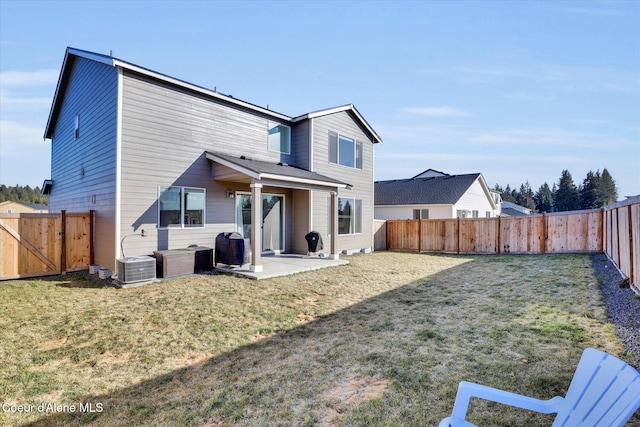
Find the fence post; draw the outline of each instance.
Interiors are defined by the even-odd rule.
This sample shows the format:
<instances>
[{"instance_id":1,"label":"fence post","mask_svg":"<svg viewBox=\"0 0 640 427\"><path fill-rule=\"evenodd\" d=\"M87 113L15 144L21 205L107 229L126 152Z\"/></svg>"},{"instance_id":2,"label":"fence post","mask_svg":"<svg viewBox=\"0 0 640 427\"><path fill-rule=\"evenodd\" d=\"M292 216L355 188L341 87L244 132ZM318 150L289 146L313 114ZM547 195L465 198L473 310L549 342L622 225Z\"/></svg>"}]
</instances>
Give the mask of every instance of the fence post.
<instances>
[{"instance_id":1,"label":"fence post","mask_svg":"<svg viewBox=\"0 0 640 427\"><path fill-rule=\"evenodd\" d=\"M499 215L497 218L497 245L496 243L497 250L497 254L501 254L501 220Z\"/></svg>"},{"instance_id":2,"label":"fence post","mask_svg":"<svg viewBox=\"0 0 640 427\"><path fill-rule=\"evenodd\" d=\"M633 225L632 227L633 221L632 210L631 203L626 207L628 211L628 235L629 243L628 241L629 253L629 272L628 276L631 282L633 282L634 274L634 265L633 230Z\"/></svg>"},{"instance_id":3,"label":"fence post","mask_svg":"<svg viewBox=\"0 0 640 427\"><path fill-rule=\"evenodd\" d=\"M542 231L542 236L541 253L544 254L546 250L546 245L548 237L548 229L546 213L544 210L542 213L543 224L542 225L543 230Z\"/></svg>"},{"instance_id":4,"label":"fence post","mask_svg":"<svg viewBox=\"0 0 640 427\"><path fill-rule=\"evenodd\" d=\"M66 253L67 250L66 245L66 210L61 210L61 229L60 233L61 243L61 274L65 275L66 269L66 264L67 260Z\"/></svg>"},{"instance_id":5,"label":"fence post","mask_svg":"<svg viewBox=\"0 0 640 427\"><path fill-rule=\"evenodd\" d=\"M422 219L418 219L418 253L421 253L422 251Z\"/></svg>"},{"instance_id":6,"label":"fence post","mask_svg":"<svg viewBox=\"0 0 640 427\"><path fill-rule=\"evenodd\" d=\"M93 265L95 263L94 240L95 235L94 233L95 219L94 221L95 214L95 210L90 210L89 213L89 223L90 231L89 229L90 237L90 244L89 248L90 254L90 265Z\"/></svg>"},{"instance_id":7,"label":"fence post","mask_svg":"<svg viewBox=\"0 0 640 427\"><path fill-rule=\"evenodd\" d=\"M456 249L456 253L458 254L460 253L460 249L461 231L461 224L460 217L457 217L457 234Z\"/></svg>"}]
</instances>

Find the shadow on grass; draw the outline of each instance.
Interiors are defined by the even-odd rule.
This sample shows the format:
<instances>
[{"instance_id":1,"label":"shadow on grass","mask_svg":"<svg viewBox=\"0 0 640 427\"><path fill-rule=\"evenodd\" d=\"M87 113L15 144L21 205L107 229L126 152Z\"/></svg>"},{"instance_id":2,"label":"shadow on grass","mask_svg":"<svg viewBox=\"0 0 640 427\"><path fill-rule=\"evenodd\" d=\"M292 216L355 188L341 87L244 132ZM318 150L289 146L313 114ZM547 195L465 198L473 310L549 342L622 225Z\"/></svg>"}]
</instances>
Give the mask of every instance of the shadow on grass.
<instances>
[{"instance_id":1,"label":"shadow on grass","mask_svg":"<svg viewBox=\"0 0 640 427\"><path fill-rule=\"evenodd\" d=\"M548 331L525 321L504 325L496 324L496 319L522 318L532 302L519 295L518 284L498 281L488 289L481 284L468 282L471 270L480 266L472 261L415 281L291 329L278 332L257 342L206 360L194 360L191 365L108 394L83 396L75 406L91 404L92 413L54 413L26 425L32 426L83 425L198 425L202 426L241 425L334 425L338 422L359 425L435 425L451 411L458 382L462 379L479 382L546 399L567 387L582 351L589 343L575 340L572 334L562 335L562 328ZM512 425L549 426L553 417L521 413L506 413L491 406L485 422L497 419ZM537 303L553 305L554 296Z\"/></svg>"}]
</instances>

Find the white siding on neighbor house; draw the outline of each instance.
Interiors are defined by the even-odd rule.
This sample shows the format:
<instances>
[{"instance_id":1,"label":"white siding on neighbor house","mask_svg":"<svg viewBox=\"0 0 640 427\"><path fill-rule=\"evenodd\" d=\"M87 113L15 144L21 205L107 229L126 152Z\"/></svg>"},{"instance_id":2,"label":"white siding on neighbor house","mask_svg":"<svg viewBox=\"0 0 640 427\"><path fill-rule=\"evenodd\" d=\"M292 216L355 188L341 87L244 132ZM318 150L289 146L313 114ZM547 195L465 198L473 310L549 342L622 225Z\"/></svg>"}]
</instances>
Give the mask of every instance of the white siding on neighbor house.
<instances>
[{"instance_id":1,"label":"white siding on neighbor house","mask_svg":"<svg viewBox=\"0 0 640 427\"><path fill-rule=\"evenodd\" d=\"M495 210L491 205L491 203L478 178L469 188L455 205L455 210L466 210L472 212L477 209L479 218L486 218L486 212L491 212L492 216ZM472 217L471 213L468 218Z\"/></svg>"},{"instance_id":2,"label":"white siding on neighbor house","mask_svg":"<svg viewBox=\"0 0 640 427\"><path fill-rule=\"evenodd\" d=\"M429 219L439 219L454 218L456 213L452 205L399 205L395 206L375 206L375 219L385 220L406 219L413 219L413 209L429 209Z\"/></svg>"},{"instance_id":3,"label":"white siding on neighbor house","mask_svg":"<svg viewBox=\"0 0 640 427\"><path fill-rule=\"evenodd\" d=\"M111 269L115 268L114 253L115 243L116 169L117 99L118 83L118 73L116 68L82 58L77 58L73 62L68 86L64 92L57 94L63 99L53 132L51 143L51 177L53 184L49 197L49 208L51 213L65 210L69 212L85 212L91 210L96 210L95 233L95 263ZM75 138L74 124L79 115L79 139Z\"/></svg>"},{"instance_id":4,"label":"white siding on neighbor house","mask_svg":"<svg viewBox=\"0 0 640 427\"><path fill-rule=\"evenodd\" d=\"M340 189L338 197L362 199L362 233L338 236L338 250L356 250L372 248L373 207L373 168L374 146L371 139L357 123L353 115L348 110L319 117L313 118L313 171L323 175L337 179L352 186L352 189ZM347 167L329 162L329 131L335 132L363 143L363 169ZM312 228L321 234L325 248L330 248L330 241L329 230L327 222L328 208L327 202L329 193L325 192L314 191L312 205Z\"/></svg>"}]
</instances>

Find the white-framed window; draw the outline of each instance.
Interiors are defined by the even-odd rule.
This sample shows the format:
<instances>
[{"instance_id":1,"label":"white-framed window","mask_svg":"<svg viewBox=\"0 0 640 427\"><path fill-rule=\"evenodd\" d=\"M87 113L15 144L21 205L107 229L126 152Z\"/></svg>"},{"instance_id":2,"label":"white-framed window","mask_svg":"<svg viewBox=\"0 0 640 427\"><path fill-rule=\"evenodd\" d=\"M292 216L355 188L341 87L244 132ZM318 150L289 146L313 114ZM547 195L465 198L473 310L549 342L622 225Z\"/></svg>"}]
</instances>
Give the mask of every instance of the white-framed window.
<instances>
[{"instance_id":1,"label":"white-framed window","mask_svg":"<svg viewBox=\"0 0 640 427\"><path fill-rule=\"evenodd\" d=\"M479 211L477 210L473 210L472 213L472 217L475 218L479 218Z\"/></svg>"},{"instance_id":2,"label":"white-framed window","mask_svg":"<svg viewBox=\"0 0 640 427\"><path fill-rule=\"evenodd\" d=\"M338 198L338 235L354 234L358 234L362 232L362 199L346 198Z\"/></svg>"},{"instance_id":3,"label":"white-framed window","mask_svg":"<svg viewBox=\"0 0 640 427\"><path fill-rule=\"evenodd\" d=\"M467 218L470 212L466 210L457 210L457 217L460 218Z\"/></svg>"},{"instance_id":4,"label":"white-framed window","mask_svg":"<svg viewBox=\"0 0 640 427\"><path fill-rule=\"evenodd\" d=\"M329 131L329 162L353 168L363 169L363 143L352 138L339 134L335 132Z\"/></svg>"},{"instance_id":5,"label":"white-framed window","mask_svg":"<svg viewBox=\"0 0 640 427\"><path fill-rule=\"evenodd\" d=\"M170 187L160 187L158 199L158 228L181 228L204 227L205 212L206 190L203 188L197 188L172 186Z\"/></svg>"},{"instance_id":6,"label":"white-framed window","mask_svg":"<svg viewBox=\"0 0 640 427\"><path fill-rule=\"evenodd\" d=\"M291 154L291 130L289 126L284 125L274 122L269 122L268 139L268 150L287 154Z\"/></svg>"},{"instance_id":7,"label":"white-framed window","mask_svg":"<svg viewBox=\"0 0 640 427\"><path fill-rule=\"evenodd\" d=\"M74 121L74 139L79 139L80 133L80 120L79 115L76 115Z\"/></svg>"},{"instance_id":8,"label":"white-framed window","mask_svg":"<svg viewBox=\"0 0 640 427\"><path fill-rule=\"evenodd\" d=\"M413 219L429 219L429 209L413 209Z\"/></svg>"},{"instance_id":9,"label":"white-framed window","mask_svg":"<svg viewBox=\"0 0 640 427\"><path fill-rule=\"evenodd\" d=\"M485 211L486 215L486 218L491 218L491 212L489 211Z\"/></svg>"}]
</instances>

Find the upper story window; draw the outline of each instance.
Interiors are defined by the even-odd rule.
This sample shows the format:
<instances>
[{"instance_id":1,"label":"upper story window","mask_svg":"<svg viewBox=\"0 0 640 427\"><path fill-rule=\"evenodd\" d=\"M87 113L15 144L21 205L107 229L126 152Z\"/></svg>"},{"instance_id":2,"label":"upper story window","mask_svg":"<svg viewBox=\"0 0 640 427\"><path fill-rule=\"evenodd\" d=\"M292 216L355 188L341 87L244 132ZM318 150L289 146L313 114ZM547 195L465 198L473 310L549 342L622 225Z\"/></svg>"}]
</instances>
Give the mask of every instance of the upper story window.
<instances>
[{"instance_id":1,"label":"upper story window","mask_svg":"<svg viewBox=\"0 0 640 427\"><path fill-rule=\"evenodd\" d=\"M180 227L204 227L205 209L205 189L201 188L175 187L162 187L160 191L158 204L159 208L159 228Z\"/></svg>"},{"instance_id":2,"label":"upper story window","mask_svg":"<svg viewBox=\"0 0 640 427\"><path fill-rule=\"evenodd\" d=\"M77 139L79 138L80 134L80 120L79 115L77 115L75 116L74 125L74 138Z\"/></svg>"},{"instance_id":3,"label":"upper story window","mask_svg":"<svg viewBox=\"0 0 640 427\"><path fill-rule=\"evenodd\" d=\"M288 126L280 124L273 122L269 122L268 143L268 150L287 154L291 154L291 130Z\"/></svg>"},{"instance_id":4,"label":"upper story window","mask_svg":"<svg viewBox=\"0 0 640 427\"><path fill-rule=\"evenodd\" d=\"M329 131L329 162L349 167L362 169L363 161L363 142Z\"/></svg>"}]
</instances>

